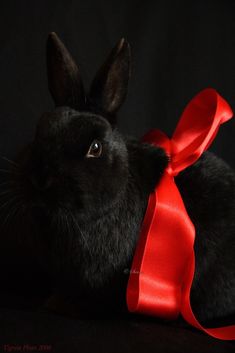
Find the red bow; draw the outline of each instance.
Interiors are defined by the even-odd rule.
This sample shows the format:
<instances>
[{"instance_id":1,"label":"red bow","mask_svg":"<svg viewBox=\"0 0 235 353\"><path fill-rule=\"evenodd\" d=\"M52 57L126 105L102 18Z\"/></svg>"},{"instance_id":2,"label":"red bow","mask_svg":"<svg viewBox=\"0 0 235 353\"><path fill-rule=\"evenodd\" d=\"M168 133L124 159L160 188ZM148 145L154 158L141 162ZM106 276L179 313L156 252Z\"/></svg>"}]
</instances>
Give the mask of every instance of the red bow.
<instances>
[{"instance_id":1,"label":"red bow","mask_svg":"<svg viewBox=\"0 0 235 353\"><path fill-rule=\"evenodd\" d=\"M129 311L147 314L169 319L174 319L181 313L185 320L192 325L219 339L230 340L235 339L235 325L218 328L207 329L201 326L193 314L190 303L190 292L195 270L194 242L195 236L195 229L188 215L179 191L174 181L174 176L198 160L202 153L208 148L215 137L221 124L232 118L232 110L225 100L213 89L206 89L199 93L186 107L171 140L164 134L157 130L152 130L144 137L144 141L164 148L170 157L170 163L154 192L150 195L147 209L143 223L141 232L134 257L127 289L127 303Z\"/></svg>"}]
</instances>

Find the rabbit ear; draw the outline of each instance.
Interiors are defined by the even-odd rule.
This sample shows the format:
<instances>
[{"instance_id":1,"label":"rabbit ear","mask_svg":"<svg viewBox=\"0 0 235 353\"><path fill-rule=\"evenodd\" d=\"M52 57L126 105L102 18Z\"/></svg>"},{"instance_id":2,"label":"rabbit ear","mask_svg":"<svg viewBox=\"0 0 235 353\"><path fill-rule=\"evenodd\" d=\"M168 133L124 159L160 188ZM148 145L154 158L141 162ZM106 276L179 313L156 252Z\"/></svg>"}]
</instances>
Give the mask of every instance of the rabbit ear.
<instances>
[{"instance_id":1,"label":"rabbit ear","mask_svg":"<svg viewBox=\"0 0 235 353\"><path fill-rule=\"evenodd\" d=\"M112 50L108 57L96 75L91 85L89 96L90 104L95 107L109 114L114 114L119 108L123 102L126 96L127 92L127 88L130 75L130 47L128 43L125 39L121 39Z\"/></svg>"},{"instance_id":2,"label":"rabbit ear","mask_svg":"<svg viewBox=\"0 0 235 353\"><path fill-rule=\"evenodd\" d=\"M77 65L68 51L56 34L53 32L49 34L47 42L47 63L48 83L49 89L54 100L56 106L68 106L75 109L82 110L85 105L85 95L82 80Z\"/></svg>"}]
</instances>

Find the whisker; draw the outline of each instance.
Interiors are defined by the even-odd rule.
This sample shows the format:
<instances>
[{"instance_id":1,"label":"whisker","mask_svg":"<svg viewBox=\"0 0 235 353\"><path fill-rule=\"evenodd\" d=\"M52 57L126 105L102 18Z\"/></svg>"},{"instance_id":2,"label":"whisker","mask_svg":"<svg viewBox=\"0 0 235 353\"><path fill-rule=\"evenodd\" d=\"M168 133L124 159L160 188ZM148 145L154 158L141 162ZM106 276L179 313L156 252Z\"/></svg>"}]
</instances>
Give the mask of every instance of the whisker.
<instances>
[{"instance_id":1,"label":"whisker","mask_svg":"<svg viewBox=\"0 0 235 353\"><path fill-rule=\"evenodd\" d=\"M14 171L7 169L2 169L1 167L0 172L3 173L14 175L14 174L18 175L22 175L22 173L20 173L15 167Z\"/></svg>"},{"instance_id":2,"label":"whisker","mask_svg":"<svg viewBox=\"0 0 235 353\"><path fill-rule=\"evenodd\" d=\"M14 192L12 188L7 188L9 189L3 189L5 190L1 192L0 195L0 196L6 194L13 193Z\"/></svg>"},{"instance_id":3,"label":"whisker","mask_svg":"<svg viewBox=\"0 0 235 353\"><path fill-rule=\"evenodd\" d=\"M62 251L64 255L64 251L66 250L66 246L65 239L67 239L68 238L63 236L66 235L67 229L65 221L65 217L64 214L60 208L59 209L57 215L53 215L52 219L55 229L57 229L56 235L54 239L54 245L53 249L54 249L55 260L57 264L57 266L64 266L67 257L69 256L62 256L61 255L61 251ZM58 256L59 253L59 258Z\"/></svg>"},{"instance_id":4,"label":"whisker","mask_svg":"<svg viewBox=\"0 0 235 353\"><path fill-rule=\"evenodd\" d=\"M68 214L65 214L65 218L67 229L70 236L72 233L72 231L70 223L68 219ZM72 240L72 236L67 237L69 238L69 246L71 249Z\"/></svg>"},{"instance_id":5,"label":"whisker","mask_svg":"<svg viewBox=\"0 0 235 353\"><path fill-rule=\"evenodd\" d=\"M13 203L15 199L16 201L17 197L18 199L20 195L18 194L16 194L15 197L13 197L6 201L4 204L0 206L0 210L1 210Z\"/></svg>"},{"instance_id":6,"label":"whisker","mask_svg":"<svg viewBox=\"0 0 235 353\"><path fill-rule=\"evenodd\" d=\"M7 181L0 183L0 186L4 185L13 184L17 184L15 180L7 180Z\"/></svg>"},{"instance_id":7,"label":"whisker","mask_svg":"<svg viewBox=\"0 0 235 353\"><path fill-rule=\"evenodd\" d=\"M6 216L4 222L3 221L2 226L7 228L7 227L9 224L9 220L13 218L13 216L19 212L20 208L19 206L22 205L22 202L19 202L15 205L16 206L11 209L10 210Z\"/></svg>"},{"instance_id":8,"label":"whisker","mask_svg":"<svg viewBox=\"0 0 235 353\"><path fill-rule=\"evenodd\" d=\"M63 214L62 218L61 216L62 224L62 230L66 232L66 229L69 234L70 234L70 227L67 219L67 215L65 214ZM67 257L68 259L69 251L69 247L70 249L69 245L68 241L69 241L71 237L69 236L70 237L65 237L63 233L62 240L66 239L66 242L67 243L62 245L64 249L66 249L67 256L64 257L64 262L66 262Z\"/></svg>"},{"instance_id":9,"label":"whisker","mask_svg":"<svg viewBox=\"0 0 235 353\"><path fill-rule=\"evenodd\" d=\"M1 157L2 159L10 163L16 167L18 168L19 166L19 164L12 160L7 158L8 157L2 156Z\"/></svg>"},{"instance_id":10,"label":"whisker","mask_svg":"<svg viewBox=\"0 0 235 353\"><path fill-rule=\"evenodd\" d=\"M85 245L91 257L92 257L92 255L88 244L85 236L76 220L73 214L71 213L73 212L70 212L70 216L71 216L74 223L79 231L81 235Z\"/></svg>"},{"instance_id":11,"label":"whisker","mask_svg":"<svg viewBox=\"0 0 235 353\"><path fill-rule=\"evenodd\" d=\"M61 214L60 220L61 222L60 223L62 227L62 231L65 232L67 231L68 233L70 232L70 228L67 221L66 216L67 218L66 213L65 215L62 211L61 213L60 216Z\"/></svg>"},{"instance_id":12,"label":"whisker","mask_svg":"<svg viewBox=\"0 0 235 353\"><path fill-rule=\"evenodd\" d=\"M2 198L1 196L12 194L16 194L17 191L22 190L19 188L13 188L15 189L11 188L7 188L9 189L6 189L2 192L0 192L0 199Z\"/></svg>"},{"instance_id":13,"label":"whisker","mask_svg":"<svg viewBox=\"0 0 235 353\"><path fill-rule=\"evenodd\" d=\"M0 169L1 172L3 172L12 174L12 171L5 169Z\"/></svg>"}]
</instances>

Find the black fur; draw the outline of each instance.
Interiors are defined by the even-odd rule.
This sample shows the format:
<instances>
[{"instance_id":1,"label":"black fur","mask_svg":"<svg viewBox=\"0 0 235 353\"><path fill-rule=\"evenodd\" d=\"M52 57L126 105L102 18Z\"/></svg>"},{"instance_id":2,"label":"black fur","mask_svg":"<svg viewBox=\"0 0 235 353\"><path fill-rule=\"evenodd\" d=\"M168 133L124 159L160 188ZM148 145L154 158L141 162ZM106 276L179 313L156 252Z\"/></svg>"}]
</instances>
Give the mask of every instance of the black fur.
<instances>
[{"instance_id":1,"label":"black fur","mask_svg":"<svg viewBox=\"0 0 235 353\"><path fill-rule=\"evenodd\" d=\"M11 224L18 224L20 218L25 217L24 225L31 228L26 232L22 224L21 234L45 272L52 276L55 290L64 301L72 303L72 308L80 312L89 310L103 312L108 310L117 311L126 310L125 293L134 252L139 235L149 195L159 181L168 163L168 158L162 149L122 137L116 127L116 112L125 98L130 71L130 50L126 40L121 40L113 50L92 84L90 93L85 96L79 71L70 55L54 33L48 39L48 54L49 86L57 107L53 112L45 113L39 121L34 140L21 152L16 161L18 166L12 169L11 180L14 186L21 190L19 207L20 211L11 214ZM196 260L196 271L192 292L192 305L198 318L202 321L227 317L235 314L235 174L225 163L210 153L205 153L197 163L180 174L176 179L190 217L196 226L197 234L195 246ZM87 152L93 140L99 140L103 147L101 156L97 158L86 158ZM6 209L3 205L2 218ZM61 72L63 81L60 86ZM51 61L56 66L51 68Z\"/></svg>"},{"instance_id":2,"label":"black fur","mask_svg":"<svg viewBox=\"0 0 235 353\"><path fill-rule=\"evenodd\" d=\"M198 317L203 321L215 318L223 318L235 315L235 263L234 259L235 251L235 172L223 161L210 152L206 152L197 163L184 171L176 179L177 184L181 192L187 210L196 228L195 252L196 260L196 267L195 276L191 293L192 305Z\"/></svg>"}]
</instances>

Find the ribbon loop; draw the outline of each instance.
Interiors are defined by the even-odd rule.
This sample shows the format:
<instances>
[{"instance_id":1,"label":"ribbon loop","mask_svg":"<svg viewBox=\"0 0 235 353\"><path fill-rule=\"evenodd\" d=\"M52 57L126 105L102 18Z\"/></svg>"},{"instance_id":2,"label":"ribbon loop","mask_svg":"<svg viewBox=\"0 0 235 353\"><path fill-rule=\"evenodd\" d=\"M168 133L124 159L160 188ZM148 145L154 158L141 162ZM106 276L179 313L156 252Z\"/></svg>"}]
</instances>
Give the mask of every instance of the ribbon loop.
<instances>
[{"instance_id":1,"label":"ribbon loop","mask_svg":"<svg viewBox=\"0 0 235 353\"><path fill-rule=\"evenodd\" d=\"M216 136L220 125L231 119L233 113L227 102L213 89L205 89L193 98L186 107L179 121L171 140L169 140L165 134L158 130L152 130L144 136L143 141L156 145L161 146L169 155L171 159L170 163L170 167L174 176L198 160L204 151L208 149L210 145Z\"/></svg>"},{"instance_id":2,"label":"ribbon loop","mask_svg":"<svg viewBox=\"0 0 235 353\"><path fill-rule=\"evenodd\" d=\"M227 102L213 89L205 89L197 95L193 99L186 107L171 139L172 147L172 167L176 173L177 173L194 163L210 145L216 136L220 125L227 121L233 116L233 112Z\"/></svg>"},{"instance_id":3,"label":"ribbon loop","mask_svg":"<svg viewBox=\"0 0 235 353\"><path fill-rule=\"evenodd\" d=\"M148 314L170 319L176 318L179 313L192 325L206 332L212 336L222 339L235 339L235 325L214 329L203 328L196 319L192 311L190 303L190 292L195 268L194 249L195 229L188 215L179 191L174 181L174 176L198 160L202 153L209 147L216 135L220 125L232 118L232 110L226 101L213 89L206 89L199 93L186 107L178 124L171 140L165 134L158 130L151 130L142 141L162 147L170 157L170 163L160 182L150 196L146 213L143 221L142 228L133 261L127 289L127 304L130 311Z\"/></svg>"}]
</instances>

